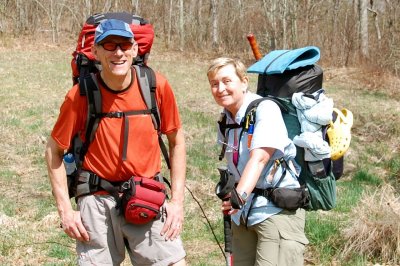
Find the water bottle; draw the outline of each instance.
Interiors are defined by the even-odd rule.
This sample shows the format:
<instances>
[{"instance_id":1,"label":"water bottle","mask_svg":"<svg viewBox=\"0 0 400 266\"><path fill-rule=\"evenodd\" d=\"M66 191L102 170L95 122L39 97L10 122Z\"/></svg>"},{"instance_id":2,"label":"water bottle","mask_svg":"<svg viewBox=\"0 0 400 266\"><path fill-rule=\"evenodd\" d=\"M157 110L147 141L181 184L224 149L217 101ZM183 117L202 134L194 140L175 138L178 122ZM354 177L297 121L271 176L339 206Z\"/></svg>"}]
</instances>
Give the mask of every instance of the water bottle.
<instances>
[{"instance_id":1,"label":"water bottle","mask_svg":"<svg viewBox=\"0 0 400 266\"><path fill-rule=\"evenodd\" d=\"M75 172L76 168L76 165L74 157L72 153L68 153L64 155L64 158L63 158L66 171L66 174L69 175L70 175Z\"/></svg>"}]
</instances>

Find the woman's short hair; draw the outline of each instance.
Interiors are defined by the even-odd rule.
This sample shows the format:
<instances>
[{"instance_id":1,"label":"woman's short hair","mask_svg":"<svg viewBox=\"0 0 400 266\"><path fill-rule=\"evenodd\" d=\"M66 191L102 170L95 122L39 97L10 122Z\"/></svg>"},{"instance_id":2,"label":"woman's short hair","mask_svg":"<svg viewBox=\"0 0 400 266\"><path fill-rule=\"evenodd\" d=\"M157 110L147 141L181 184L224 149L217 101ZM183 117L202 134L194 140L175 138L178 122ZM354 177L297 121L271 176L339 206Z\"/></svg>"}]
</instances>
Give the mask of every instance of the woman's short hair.
<instances>
[{"instance_id":1,"label":"woman's short hair","mask_svg":"<svg viewBox=\"0 0 400 266\"><path fill-rule=\"evenodd\" d=\"M247 77L245 65L238 59L235 58L221 57L213 60L207 71L207 75L209 79L214 77L219 70L220 69L228 65L233 65L235 69L237 76L243 81L245 77Z\"/></svg>"}]
</instances>

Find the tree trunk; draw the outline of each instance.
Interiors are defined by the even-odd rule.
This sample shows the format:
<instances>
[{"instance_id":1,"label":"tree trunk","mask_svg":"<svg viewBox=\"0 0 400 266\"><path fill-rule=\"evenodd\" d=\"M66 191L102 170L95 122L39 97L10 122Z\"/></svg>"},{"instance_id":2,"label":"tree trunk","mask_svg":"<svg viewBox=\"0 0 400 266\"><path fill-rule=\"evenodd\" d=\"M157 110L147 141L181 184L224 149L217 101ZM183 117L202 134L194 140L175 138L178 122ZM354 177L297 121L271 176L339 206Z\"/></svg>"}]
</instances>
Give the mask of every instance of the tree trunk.
<instances>
[{"instance_id":1,"label":"tree trunk","mask_svg":"<svg viewBox=\"0 0 400 266\"><path fill-rule=\"evenodd\" d=\"M333 3L333 8L332 27L332 31L330 35L330 48L329 48L331 56L335 54L336 50L340 50L342 48L337 49L338 44L335 45L336 39L337 41L338 31L338 17L340 5L340 1L338 0L334 0Z\"/></svg>"},{"instance_id":2,"label":"tree trunk","mask_svg":"<svg viewBox=\"0 0 400 266\"><path fill-rule=\"evenodd\" d=\"M136 12L136 14L140 14L139 0L136 0L135 8Z\"/></svg>"},{"instance_id":3,"label":"tree trunk","mask_svg":"<svg viewBox=\"0 0 400 266\"><path fill-rule=\"evenodd\" d=\"M179 19L179 23L180 41L180 51L184 51L185 40L184 23L184 5L183 0L180 0L179 5L180 3L179 8L180 14Z\"/></svg>"},{"instance_id":4,"label":"tree trunk","mask_svg":"<svg viewBox=\"0 0 400 266\"><path fill-rule=\"evenodd\" d=\"M360 0L360 32L361 46L360 48L362 57L367 58L368 58L369 54L368 47L369 46L368 39L368 0Z\"/></svg>"},{"instance_id":5,"label":"tree trunk","mask_svg":"<svg viewBox=\"0 0 400 266\"><path fill-rule=\"evenodd\" d=\"M263 6L265 17L267 24L270 24L270 32L267 31L267 34L269 34L269 50L274 50L276 49L277 37L277 26L276 19L277 5L276 0L272 0L269 4L267 0L263 0Z\"/></svg>"},{"instance_id":6,"label":"tree trunk","mask_svg":"<svg viewBox=\"0 0 400 266\"><path fill-rule=\"evenodd\" d=\"M243 21L244 15L243 0L238 0L239 15L239 19L242 21Z\"/></svg>"},{"instance_id":7,"label":"tree trunk","mask_svg":"<svg viewBox=\"0 0 400 266\"><path fill-rule=\"evenodd\" d=\"M90 15L91 13L92 15L92 8L91 1L89 0L85 0L85 8L83 10L83 16L85 19L89 17Z\"/></svg>"},{"instance_id":8,"label":"tree trunk","mask_svg":"<svg viewBox=\"0 0 400 266\"><path fill-rule=\"evenodd\" d=\"M15 19L16 20L15 22L17 26L17 33L19 34L24 33L28 24L27 22L26 7L26 2L22 0L16 0L16 3L18 15Z\"/></svg>"},{"instance_id":9,"label":"tree trunk","mask_svg":"<svg viewBox=\"0 0 400 266\"><path fill-rule=\"evenodd\" d=\"M213 50L217 50L218 48L218 13L217 0L211 0L211 7L212 25L212 46Z\"/></svg>"},{"instance_id":10,"label":"tree trunk","mask_svg":"<svg viewBox=\"0 0 400 266\"><path fill-rule=\"evenodd\" d=\"M169 14L168 27L167 42L167 46L169 49L171 42L172 26L172 18L173 4L173 0L170 0L169 3Z\"/></svg>"},{"instance_id":11,"label":"tree trunk","mask_svg":"<svg viewBox=\"0 0 400 266\"><path fill-rule=\"evenodd\" d=\"M374 4L375 2L371 0L370 2L372 3L371 6L371 8L367 9L371 12L372 12L374 19L374 24L377 36L378 42L379 42L378 45L380 44L381 38L381 34L379 26L379 15L377 9L374 9Z\"/></svg>"},{"instance_id":12,"label":"tree trunk","mask_svg":"<svg viewBox=\"0 0 400 266\"><path fill-rule=\"evenodd\" d=\"M282 7L282 18L281 16L282 24L282 41L283 49L287 49L288 48L287 37L287 13L288 5L287 0L283 0Z\"/></svg>"},{"instance_id":13,"label":"tree trunk","mask_svg":"<svg viewBox=\"0 0 400 266\"><path fill-rule=\"evenodd\" d=\"M291 43L292 47L298 47L298 36L297 21L298 7L298 3L299 2L295 1L293 2L292 3L292 9L290 13L291 13Z\"/></svg>"}]
</instances>

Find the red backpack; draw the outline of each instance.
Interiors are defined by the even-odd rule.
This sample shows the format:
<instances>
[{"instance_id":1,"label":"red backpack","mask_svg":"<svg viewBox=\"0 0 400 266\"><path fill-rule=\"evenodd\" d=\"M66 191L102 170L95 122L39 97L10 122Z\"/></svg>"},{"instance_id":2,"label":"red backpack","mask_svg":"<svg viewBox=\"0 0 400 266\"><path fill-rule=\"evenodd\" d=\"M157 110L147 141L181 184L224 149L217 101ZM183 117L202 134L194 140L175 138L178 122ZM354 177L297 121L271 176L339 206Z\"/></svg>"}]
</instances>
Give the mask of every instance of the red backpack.
<instances>
[{"instance_id":1,"label":"red backpack","mask_svg":"<svg viewBox=\"0 0 400 266\"><path fill-rule=\"evenodd\" d=\"M134 64L141 65L146 65L154 39L154 33L153 26L148 21L141 17L124 12L119 12L115 13L96 14L88 18L82 28L79 36L76 48L72 55L73 57L71 64L74 85L78 82L78 78L83 76L91 72L97 72L95 59L91 52L91 48L94 42L95 28L103 21L109 19L116 19L121 20L129 24L134 35L134 39L138 44L138 55L135 60Z\"/></svg>"}]
</instances>

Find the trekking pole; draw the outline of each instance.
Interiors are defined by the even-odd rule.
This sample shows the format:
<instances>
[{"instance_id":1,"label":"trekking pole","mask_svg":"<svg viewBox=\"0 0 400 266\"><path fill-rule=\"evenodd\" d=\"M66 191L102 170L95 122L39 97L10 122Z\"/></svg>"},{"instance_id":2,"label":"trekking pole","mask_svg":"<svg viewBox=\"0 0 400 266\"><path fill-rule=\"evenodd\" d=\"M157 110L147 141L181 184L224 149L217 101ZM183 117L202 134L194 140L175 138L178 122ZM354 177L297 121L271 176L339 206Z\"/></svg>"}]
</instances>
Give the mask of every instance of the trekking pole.
<instances>
[{"instance_id":1,"label":"trekking pole","mask_svg":"<svg viewBox=\"0 0 400 266\"><path fill-rule=\"evenodd\" d=\"M234 178L229 173L226 167L219 167L218 170L220 174L220 180L216 187L216 194L221 200L225 201L229 200L228 194L233 190L235 182ZM225 252L226 266L233 266L232 245L232 241L231 220L231 216L228 214L229 210L223 211L224 231L224 238L225 246L224 250Z\"/></svg>"},{"instance_id":2,"label":"trekking pole","mask_svg":"<svg viewBox=\"0 0 400 266\"><path fill-rule=\"evenodd\" d=\"M257 61L261 59L262 57L255 37L254 34L251 33L247 35L247 38L251 47L252 51L254 56Z\"/></svg>"},{"instance_id":3,"label":"trekking pole","mask_svg":"<svg viewBox=\"0 0 400 266\"><path fill-rule=\"evenodd\" d=\"M227 213L230 211L226 210L228 211L224 211L223 219L224 221L224 230L225 252L226 266L233 266L232 246L232 240L231 221L231 216Z\"/></svg>"}]
</instances>

